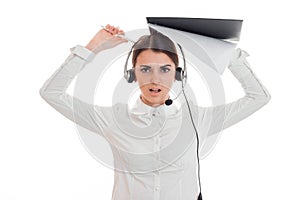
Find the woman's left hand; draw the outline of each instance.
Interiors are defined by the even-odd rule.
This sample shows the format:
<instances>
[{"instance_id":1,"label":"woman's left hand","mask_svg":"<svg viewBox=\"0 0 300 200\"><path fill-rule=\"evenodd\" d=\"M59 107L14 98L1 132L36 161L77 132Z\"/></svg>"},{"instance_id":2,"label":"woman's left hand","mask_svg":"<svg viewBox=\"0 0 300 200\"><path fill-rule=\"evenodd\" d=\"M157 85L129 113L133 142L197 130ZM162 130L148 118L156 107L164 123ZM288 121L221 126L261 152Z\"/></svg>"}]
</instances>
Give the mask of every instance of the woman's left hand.
<instances>
[{"instance_id":1,"label":"woman's left hand","mask_svg":"<svg viewBox=\"0 0 300 200\"><path fill-rule=\"evenodd\" d=\"M87 48L95 53L97 53L106 49L109 49L114 47L122 43L127 42L129 42L127 40L117 36L118 35L123 35L124 33L124 31L119 29L118 27L115 27L108 24L106 27L98 31L94 37L90 41L86 46L86 48Z\"/></svg>"}]
</instances>

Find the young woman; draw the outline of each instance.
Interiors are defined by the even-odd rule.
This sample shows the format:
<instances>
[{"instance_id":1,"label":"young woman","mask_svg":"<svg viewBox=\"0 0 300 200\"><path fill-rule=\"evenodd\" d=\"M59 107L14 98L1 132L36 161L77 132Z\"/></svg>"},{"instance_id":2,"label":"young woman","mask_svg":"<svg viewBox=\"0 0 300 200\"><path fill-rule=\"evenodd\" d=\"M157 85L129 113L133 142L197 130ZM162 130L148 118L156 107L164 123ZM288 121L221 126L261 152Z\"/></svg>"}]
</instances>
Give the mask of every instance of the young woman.
<instances>
[{"instance_id":1,"label":"young woman","mask_svg":"<svg viewBox=\"0 0 300 200\"><path fill-rule=\"evenodd\" d=\"M66 117L80 125L102 136L109 142L114 158L114 166L115 170L114 185L112 196L112 200L167 200L172 199L183 200L194 200L198 198L197 175L197 165L196 150L195 124L198 129L201 139L205 140L220 130L219 125L224 129L242 120L264 106L271 98L267 90L260 82L250 68L245 58L248 53L237 49L228 67L241 84L245 92L246 96L227 104L211 107L202 107L192 104L183 103L178 109L174 104L167 106L164 102L170 98L169 93L173 83L178 80L175 73L178 66L178 57L174 43L164 35L157 33L141 37L134 45L132 55L133 73L131 78L138 83L141 93L136 103L132 109L128 110L126 105L118 104L111 107L103 107L89 104L66 93L68 87L74 78L96 54L127 41L116 35L125 33L114 26L107 25L104 29L100 30L85 47L78 45L71 49L71 54L60 67L44 84L40 90L40 94L45 101ZM190 117L191 113L194 119L192 123Z\"/></svg>"}]
</instances>

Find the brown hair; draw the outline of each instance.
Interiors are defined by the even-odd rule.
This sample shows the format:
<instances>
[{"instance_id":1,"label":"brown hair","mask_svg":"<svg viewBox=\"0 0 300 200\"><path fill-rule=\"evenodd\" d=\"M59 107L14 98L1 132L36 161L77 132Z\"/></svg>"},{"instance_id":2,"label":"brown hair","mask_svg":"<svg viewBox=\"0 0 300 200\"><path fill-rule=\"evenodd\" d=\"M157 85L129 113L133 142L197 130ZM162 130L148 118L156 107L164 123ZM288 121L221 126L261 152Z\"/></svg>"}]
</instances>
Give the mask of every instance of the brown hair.
<instances>
[{"instance_id":1,"label":"brown hair","mask_svg":"<svg viewBox=\"0 0 300 200\"><path fill-rule=\"evenodd\" d=\"M172 40L166 36L158 32L154 32L149 35L145 35L139 38L139 40L134 44L134 48L132 58L132 63L133 67L135 67L137 60L138 55L145 50L149 50L149 49L155 52L161 52L166 54L174 63L176 67L178 66L178 62L179 62L177 53L176 48Z\"/></svg>"}]
</instances>

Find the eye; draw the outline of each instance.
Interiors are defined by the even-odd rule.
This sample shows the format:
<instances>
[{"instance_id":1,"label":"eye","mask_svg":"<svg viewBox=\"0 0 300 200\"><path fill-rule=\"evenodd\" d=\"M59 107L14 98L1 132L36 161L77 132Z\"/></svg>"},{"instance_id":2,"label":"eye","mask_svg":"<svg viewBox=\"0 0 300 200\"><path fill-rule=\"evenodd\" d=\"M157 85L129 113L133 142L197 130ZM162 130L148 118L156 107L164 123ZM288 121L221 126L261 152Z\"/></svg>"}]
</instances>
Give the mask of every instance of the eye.
<instances>
[{"instance_id":1,"label":"eye","mask_svg":"<svg viewBox=\"0 0 300 200\"><path fill-rule=\"evenodd\" d=\"M144 73L146 73L150 72L150 69L148 68L141 68L140 71Z\"/></svg>"},{"instance_id":2,"label":"eye","mask_svg":"<svg viewBox=\"0 0 300 200\"><path fill-rule=\"evenodd\" d=\"M161 71L164 73L166 73L170 71L170 69L166 67L165 68L161 68Z\"/></svg>"}]
</instances>

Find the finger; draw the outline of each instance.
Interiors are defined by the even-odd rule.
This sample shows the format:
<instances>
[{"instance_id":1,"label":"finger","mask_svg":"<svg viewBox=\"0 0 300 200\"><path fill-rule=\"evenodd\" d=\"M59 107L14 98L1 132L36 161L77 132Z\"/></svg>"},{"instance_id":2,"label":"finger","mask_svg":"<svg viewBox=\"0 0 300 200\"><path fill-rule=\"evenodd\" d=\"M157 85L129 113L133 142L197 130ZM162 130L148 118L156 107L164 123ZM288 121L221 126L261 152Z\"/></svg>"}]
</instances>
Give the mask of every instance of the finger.
<instances>
[{"instance_id":1,"label":"finger","mask_svg":"<svg viewBox=\"0 0 300 200\"><path fill-rule=\"evenodd\" d=\"M123 35L125 35L125 32L123 30L119 30L118 34Z\"/></svg>"},{"instance_id":2,"label":"finger","mask_svg":"<svg viewBox=\"0 0 300 200\"><path fill-rule=\"evenodd\" d=\"M105 29L105 30L111 34L113 34L114 30L113 32L114 28L115 27L108 25L107 25Z\"/></svg>"},{"instance_id":3,"label":"finger","mask_svg":"<svg viewBox=\"0 0 300 200\"><path fill-rule=\"evenodd\" d=\"M112 26L111 31L112 31L112 35L113 33L114 35L118 33L119 32L119 28Z\"/></svg>"},{"instance_id":4,"label":"finger","mask_svg":"<svg viewBox=\"0 0 300 200\"><path fill-rule=\"evenodd\" d=\"M106 29L109 33L113 35L114 33L114 31L115 27L110 25L111 24L108 24Z\"/></svg>"},{"instance_id":5,"label":"finger","mask_svg":"<svg viewBox=\"0 0 300 200\"><path fill-rule=\"evenodd\" d=\"M112 26L110 30L113 35L115 32L115 27Z\"/></svg>"},{"instance_id":6,"label":"finger","mask_svg":"<svg viewBox=\"0 0 300 200\"><path fill-rule=\"evenodd\" d=\"M107 24L104 28L106 31L113 35L119 34L120 32L120 31L119 27L112 26L109 24ZM124 34L124 31L121 31L121 34Z\"/></svg>"},{"instance_id":7,"label":"finger","mask_svg":"<svg viewBox=\"0 0 300 200\"><path fill-rule=\"evenodd\" d=\"M118 34L119 32L119 28L115 28L114 33L114 34Z\"/></svg>"}]
</instances>

